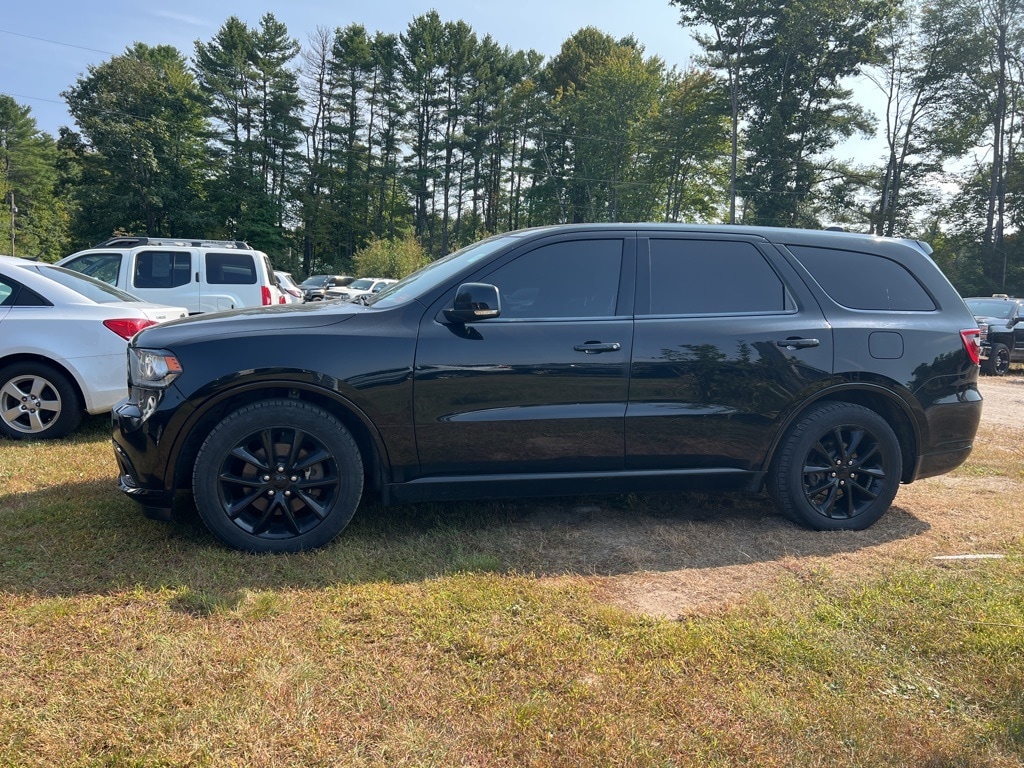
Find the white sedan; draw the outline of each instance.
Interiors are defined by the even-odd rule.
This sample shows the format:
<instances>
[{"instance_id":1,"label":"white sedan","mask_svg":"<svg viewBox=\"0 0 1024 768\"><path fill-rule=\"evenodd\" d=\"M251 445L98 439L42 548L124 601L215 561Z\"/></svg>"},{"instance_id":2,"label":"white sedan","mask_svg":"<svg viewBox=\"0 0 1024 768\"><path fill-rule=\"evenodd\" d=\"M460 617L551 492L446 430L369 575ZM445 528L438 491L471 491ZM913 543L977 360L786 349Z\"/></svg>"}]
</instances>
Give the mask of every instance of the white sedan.
<instances>
[{"instance_id":1,"label":"white sedan","mask_svg":"<svg viewBox=\"0 0 1024 768\"><path fill-rule=\"evenodd\" d=\"M346 301L353 301L363 296L373 295L398 281L393 279L371 278L360 278L343 287L327 289L326 298L331 299L340 299Z\"/></svg>"},{"instance_id":2,"label":"white sedan","mask_svg":"<svg viewBox=\"0 0 1024 768\"><path fill-rule=\"evenodd\" d=\"M99 280L60 267L7 256L0 256L0 435L16 439L62 437L76 428L85 414L105 413L127 393L127 341L142 328L170 319L187 316L187 309L144 302Z\"/></svg>"}]
</instances>

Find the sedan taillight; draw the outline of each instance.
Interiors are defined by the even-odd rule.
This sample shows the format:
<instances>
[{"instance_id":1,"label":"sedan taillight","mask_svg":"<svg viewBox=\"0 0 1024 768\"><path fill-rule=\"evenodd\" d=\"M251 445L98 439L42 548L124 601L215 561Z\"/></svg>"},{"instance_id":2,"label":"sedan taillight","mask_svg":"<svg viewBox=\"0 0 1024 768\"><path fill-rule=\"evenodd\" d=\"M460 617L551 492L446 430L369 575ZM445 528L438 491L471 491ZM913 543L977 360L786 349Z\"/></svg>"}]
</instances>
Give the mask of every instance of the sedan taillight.
<instances>
[{"instance_id":1,"label":"sedan taillight","mask_svg":"<svg viewBox=\"0 0 1024 768\"><path fill-rule=\"evenodd\" d=\"M156 324L154 321L143 318L127 318L123 319L108 319L103 321L103 325L121 337L126 340L130 340L136 333L145 328Z\"/></svg>"}]
</instances>

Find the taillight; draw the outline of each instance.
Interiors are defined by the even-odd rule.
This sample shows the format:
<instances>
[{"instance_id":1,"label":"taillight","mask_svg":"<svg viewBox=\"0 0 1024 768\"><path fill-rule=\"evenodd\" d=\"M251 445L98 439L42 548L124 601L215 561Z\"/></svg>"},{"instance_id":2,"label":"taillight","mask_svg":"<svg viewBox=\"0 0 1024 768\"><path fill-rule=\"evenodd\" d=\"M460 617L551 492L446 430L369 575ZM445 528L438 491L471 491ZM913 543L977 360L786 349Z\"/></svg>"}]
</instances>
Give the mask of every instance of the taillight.
<instances>
[{"instance_id":1,"label":"taillight","mask_svg":"<svg viewBox=\"0 0 1024 768\"><path fill-rule=\"evenodd\" d=\"M965 349L973 364L980 365L980 329L973 329L961 330L960 333Z\"/></svg>"},{"instance_id":2,"label":"taillight","mask_svg":"<svg viewBox=\"0 0 1024 768\"><path fill-rule=\"evenodd\" d=\"M265 306L270 306L272 303L272 299L269 287L265 286L261 287L262 304Z\"/></svg>"},{"instance_id":3,"label":"taillight","mask_svg":"<svg viewBox=\"0 0 1024 768\"><path fill-rule=\"evenodd\" d=\"M130 340L136 333L145 328L156 324L154 321L142 318L128 318L124 319L108 319L103 321L103 325L121 337L126 340Z\"/></svg>"}]
</instances>

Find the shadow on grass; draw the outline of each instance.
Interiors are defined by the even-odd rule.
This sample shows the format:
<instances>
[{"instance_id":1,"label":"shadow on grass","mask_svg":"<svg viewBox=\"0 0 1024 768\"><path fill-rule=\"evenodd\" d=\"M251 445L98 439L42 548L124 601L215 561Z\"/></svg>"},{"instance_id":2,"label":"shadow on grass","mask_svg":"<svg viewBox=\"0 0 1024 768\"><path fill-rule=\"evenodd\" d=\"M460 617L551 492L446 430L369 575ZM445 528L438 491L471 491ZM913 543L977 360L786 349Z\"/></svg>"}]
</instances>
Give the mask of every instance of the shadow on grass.
<instances>
[{"instance_id":1,"label":"shadow on grass","mask_svg":"<svg viewBox=\"0 0 1024 768\"><path fill-rule=\"evenodd\" d=\"M239 590L322 587L373 582L414 582L460 572L489 572L546 575L607 575L707 568L850 552L922 534L929 525L896 506L880 522L865 532L820 533L802 529L777 515L764 495L685 493L485 502L437 503L384 507L371 498L365 499L349 527L336 541L321 550L290 555L258 556L227 550L206 531L187 493L178 496L173 523L146 520L137 506L117 491L113 480L59 485L27 494L0 494L0 592L54 596L112 593L137 588L191 590L180 609L200 613L230 602Z\"/></svg>"}]
</instances>

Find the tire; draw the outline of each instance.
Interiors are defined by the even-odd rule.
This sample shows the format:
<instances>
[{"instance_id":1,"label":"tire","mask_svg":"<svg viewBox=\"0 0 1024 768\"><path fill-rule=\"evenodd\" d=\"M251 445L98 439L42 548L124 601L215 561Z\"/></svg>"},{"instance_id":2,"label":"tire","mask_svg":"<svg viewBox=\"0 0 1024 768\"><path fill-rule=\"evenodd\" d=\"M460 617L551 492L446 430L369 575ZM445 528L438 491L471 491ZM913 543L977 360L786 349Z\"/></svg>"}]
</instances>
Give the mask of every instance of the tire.
<instances>
[{"instance_id":1,"label":"tire","mask_svg":"<svg viewBox=\"0 0 1024 768\"><path fill-rule=\"evenodd\" d=\"M1002 376L1008 372L1010 365L1010 350L1006 345L999 343L993 343L990 349L989 356L983 366L983 372L991 375Z\"/></svg>"},{"instance_id":2,"label":"tire","mask_svg":"<svg viewBox=\"0 0 1024 768\"><path fill-rule=\"evenodd\" d=\"M769 494L780 511L794 521L817 530L863 530L875 523L889 508L896 494L902 474L902 455L898 439L886 420L870 409L852 403L827 403L809 412L791 427L778 449L769 471L767 482Z\"/></svg>"},{"instance_id":3,"label":"tire","mask_svg":"<svg viewBox=\"0 0 1024 768\"><path fill-rule=\"evenodd\" d=\"M211 431L198 452L193 473L193 493L200 516L211 532L229 547L252 552L293 552L320 547L335 539L348 524L360 502L363 486L363 467L360 452L348 430L333 415L314 405L296 400L267 400L248 405L228 415Z\"/></svg>"},{"instance_id":4,"label":"tire","mask_svg":"<svg viewBox=\"0 0 1024 768\"><path fill-rule=\"evenodd\" d=\"M51 365L29 361L12 364L0 369L0 434L16 439L34 439L63 437L71 432L80 424L83 417L83 407L77 390L67 375Z\"/></svg>"}]
</instances>

